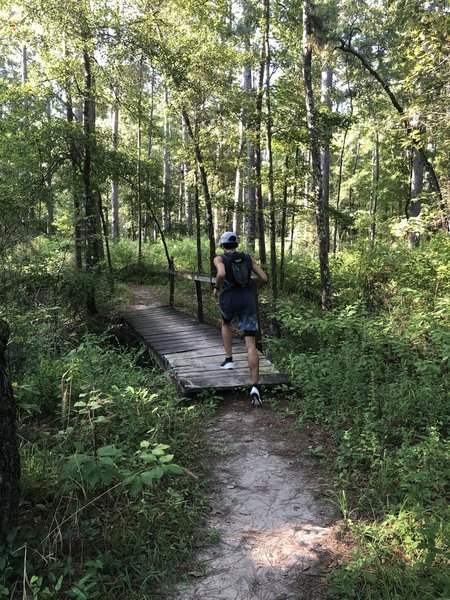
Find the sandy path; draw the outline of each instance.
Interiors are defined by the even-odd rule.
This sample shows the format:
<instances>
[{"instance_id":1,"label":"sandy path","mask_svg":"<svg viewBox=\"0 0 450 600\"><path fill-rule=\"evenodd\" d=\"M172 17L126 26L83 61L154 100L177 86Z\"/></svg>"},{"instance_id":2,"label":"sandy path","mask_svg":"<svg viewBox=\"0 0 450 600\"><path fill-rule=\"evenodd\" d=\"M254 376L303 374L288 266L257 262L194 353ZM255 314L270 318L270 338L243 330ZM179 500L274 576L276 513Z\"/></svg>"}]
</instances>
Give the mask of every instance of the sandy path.
<instances>
[{"instance_id":1,"label":"sandy path","mask_svg":"<svg viewBox=\"0 0 450 600\"><path fill-rule=\"evenodd\" d=\"M324 577L336 555L335 527L337 515L330 503L319 502L313 499L313 491L322 485L317 474L313 484L308 459L302 458L298 448L298 432L292 432L266 405L261 409L253 409L245 396L223 402L214 425L207 433L214 448L212 507L208 525L220 532L221 538L218 544L199 555L199 566L191 580L180 585L170 596L171 600L308 600L326 598Z\"/></svg>"},{"instance_id":2,"label":"sandy path","mask_svg":"<svg viewBox=\"0 0 450 600\"><path fill-rule=\"evenodd\" d=\"M327 491L329 487L326 476L305 452L320 443L321 432L313 428L304 428L301 432L293 430L292 426L278 417L267 404L260 408L252 408L249 399L242 393L226 396L218 409L213 426L206 432L213 450L211 461L212 470L211 511L207 526L221 534L219 543L199 554L197 568L191 572L188 581L183 582L165 596L169 600L324 600L327 596L325 578L331 567L346 551L336 540L338 514L331 503L315 499L314 492ZM131 304L133 309L164 305L147 286L132 286L134 298Z\"/></svg>"}]
</instances>

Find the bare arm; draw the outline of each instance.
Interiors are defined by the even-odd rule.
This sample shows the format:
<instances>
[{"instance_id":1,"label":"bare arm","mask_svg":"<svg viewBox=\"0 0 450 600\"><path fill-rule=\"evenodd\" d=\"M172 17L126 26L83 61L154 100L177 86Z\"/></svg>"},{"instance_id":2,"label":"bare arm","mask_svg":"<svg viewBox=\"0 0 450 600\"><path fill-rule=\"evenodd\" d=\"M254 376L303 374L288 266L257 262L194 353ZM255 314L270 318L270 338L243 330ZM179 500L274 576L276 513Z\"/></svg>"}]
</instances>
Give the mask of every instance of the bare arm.
<instances>
[{"instance_id":1,"label":"bare arm","mask_svg":"<svg viewBox=\"0 0 450 600\"><path fill-rule=\"evenodd\" d=\"M265 284L268 280L267 274L263 271L263 270L256 262L252 257L252 270Z\"/></svg>"},{"instance_id":2,"label":"bare arm","mask_svg":"<svg viewBox=\"0 0 450 600\"><path fill-rule=\"evenodd\" d=\"M221 257L220 256L216 256L213 261L215 266L217 270L216 281L215 286L213 292L216 297L219 293L226 275L225 266Z\"/></svg>"}]
</instances>

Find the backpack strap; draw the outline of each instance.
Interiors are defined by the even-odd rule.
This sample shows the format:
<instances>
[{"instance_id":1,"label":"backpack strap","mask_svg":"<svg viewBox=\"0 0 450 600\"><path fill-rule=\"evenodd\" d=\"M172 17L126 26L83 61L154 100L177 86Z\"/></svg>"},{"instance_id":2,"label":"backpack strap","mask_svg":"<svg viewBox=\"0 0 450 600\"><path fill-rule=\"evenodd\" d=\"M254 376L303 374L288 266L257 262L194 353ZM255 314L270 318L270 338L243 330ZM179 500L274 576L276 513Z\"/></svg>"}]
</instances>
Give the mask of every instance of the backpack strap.
<instances>
[{"instance_id":1,"label":"backpack strap","mask_svg":"<svg viewBox=\"0 0 450 600\"><path fill-rule=\"evenodd\" d=\"M228 288L233 286L231 268L231 258L225 253L223 253L220 255L225 266L225 278L224 282Z\"/></svg>"}]
</instances>

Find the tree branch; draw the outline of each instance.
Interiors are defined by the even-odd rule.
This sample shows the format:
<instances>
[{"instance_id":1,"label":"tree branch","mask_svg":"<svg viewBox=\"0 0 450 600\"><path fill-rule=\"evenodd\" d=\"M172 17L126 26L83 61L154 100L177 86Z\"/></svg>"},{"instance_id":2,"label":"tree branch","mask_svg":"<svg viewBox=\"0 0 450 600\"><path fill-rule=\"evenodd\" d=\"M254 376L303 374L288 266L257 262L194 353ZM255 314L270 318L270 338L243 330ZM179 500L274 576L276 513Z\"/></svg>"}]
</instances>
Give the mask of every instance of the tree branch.
<instances>
[{"instance_id":1,"label":"tree branch","mask_svg":"<svg viewBox=\"0 0 450 600\"><path fill-rule=\"evenodd\" d=\"M408 118L405 115L405 111L398 101L387 82L381 76L370 64L366 58L359 52L351 46L351 42L341 39L340 44L337 48L346 53L355 56L369 73L376 79L390 99L392 104L400 115L404 117L403 121L406 133L409 137L413 133L413 129ZM438 203L442 216L442 227L446 229L448 221L448 215L446 215L446 208L443 200L439 181L433 166L429 160L426 152L421 143L416 141L413 138L412 144L418 151L421 157L422 161L430 176L431 181L438 198Z\"/></svg>"}]
</instances>

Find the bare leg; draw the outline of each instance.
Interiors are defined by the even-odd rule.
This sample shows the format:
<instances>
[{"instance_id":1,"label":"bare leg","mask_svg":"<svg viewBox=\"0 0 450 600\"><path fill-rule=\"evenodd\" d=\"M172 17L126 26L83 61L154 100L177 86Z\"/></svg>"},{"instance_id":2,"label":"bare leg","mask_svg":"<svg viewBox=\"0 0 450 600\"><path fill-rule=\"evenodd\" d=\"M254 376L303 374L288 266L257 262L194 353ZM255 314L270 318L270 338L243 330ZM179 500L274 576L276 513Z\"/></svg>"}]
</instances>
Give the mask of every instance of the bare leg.
<instances>
[{"instance_id":1,"label":"bare leg","mask_svg":"<svg viewBox=\"0 0 450 600\"><path fill-rule=\"evenodd\" d=\"M247 350L248 362L252 382L255 386L259 381L259 355L256 346L256 340L254 336L246 336L245 341Z\"/></svg>"},{"instance_id":2,"label":"bare leg","mask_svg":"<svg viewBox=\"0 0 450 600\"><path fill-rule=\"evenodd\" d=\"M221 329L223 344L225 349L226 355L227 358L232 356L232 335L231 328L230 324L222 324L222 329Z\"/></svg>"}]
</instances>

